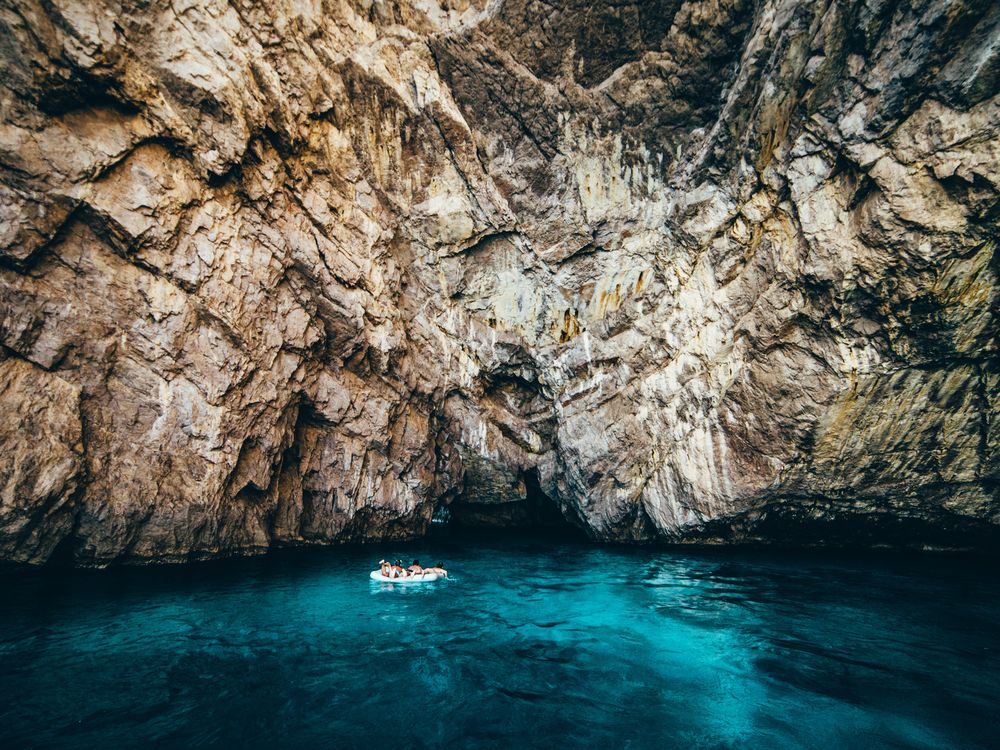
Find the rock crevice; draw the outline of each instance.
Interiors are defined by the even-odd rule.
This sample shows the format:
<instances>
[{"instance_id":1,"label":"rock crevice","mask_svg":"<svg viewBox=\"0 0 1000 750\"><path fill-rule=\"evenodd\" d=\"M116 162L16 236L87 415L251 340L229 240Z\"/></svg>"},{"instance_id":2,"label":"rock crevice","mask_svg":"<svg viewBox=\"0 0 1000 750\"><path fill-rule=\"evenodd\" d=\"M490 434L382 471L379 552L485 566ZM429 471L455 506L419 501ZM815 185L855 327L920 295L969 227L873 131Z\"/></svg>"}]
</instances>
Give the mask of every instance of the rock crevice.
<instances>
[{"instance_id":1,"label":"rock crevice","mask_svg":"<svg viewBox=\"0 0 1000 750\"><path fill-rule=\"evenodd\" d=\"M423 534L436 510L448 505L469 523L547 523L555 510L594 539L848 544L987 549L1000 532L997 219L1000 215L1000 4L956 1L655 0L627 3L490 1L290 3L7 0L0 5L0 440L7 460L0 475L0 558L36 564L65 553L80 565L193 559L286 545L407 538Z\"/></svg>"}]
</instances>

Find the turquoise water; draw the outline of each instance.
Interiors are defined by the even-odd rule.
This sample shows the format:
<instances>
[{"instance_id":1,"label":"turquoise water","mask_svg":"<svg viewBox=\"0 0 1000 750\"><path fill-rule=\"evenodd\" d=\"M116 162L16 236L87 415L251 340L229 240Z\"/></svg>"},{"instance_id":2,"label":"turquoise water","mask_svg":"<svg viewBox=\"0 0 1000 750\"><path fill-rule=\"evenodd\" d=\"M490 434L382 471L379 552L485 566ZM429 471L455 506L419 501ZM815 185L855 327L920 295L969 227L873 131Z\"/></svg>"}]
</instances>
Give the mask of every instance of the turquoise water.
<instances>
[{"instance_id":1,"label":"turquoise water","mask_svg":"<svg viewBox=\"0 0 1000 750\"><path fill-rule=\"evenodd\" d=\"M531 539L477 539L462 543L444 540L399 548L329 549L177 568L1 574L0 579L0 747L313 747L382 749L447 747L780 748L986 748L1000 745L1000 586L988 563L969 559L619 549ZM370 583L367 574L382 554L445 559L455 580L409 587Z\"/></svg>"}]
</instances>

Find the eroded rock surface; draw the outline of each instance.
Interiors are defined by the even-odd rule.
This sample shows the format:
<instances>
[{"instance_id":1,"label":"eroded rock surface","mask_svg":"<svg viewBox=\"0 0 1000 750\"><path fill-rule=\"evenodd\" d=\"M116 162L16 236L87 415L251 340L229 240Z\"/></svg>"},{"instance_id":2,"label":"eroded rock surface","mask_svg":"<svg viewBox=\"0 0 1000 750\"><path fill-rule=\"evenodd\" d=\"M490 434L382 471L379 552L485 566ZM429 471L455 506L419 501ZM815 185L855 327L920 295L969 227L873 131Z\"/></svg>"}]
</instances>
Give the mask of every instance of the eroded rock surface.
<instances>
[{"instance_id":1,"label":"eroded rock surface","mask_svg":"<svg viewBox=\"0 0 1000 750\"><path fill-rule=\"evenodd\" d=\"M0 440L4 447L0 460L0 549L5 559L21 562L44 562L71 532L74 516L71 500L79 484L82 461L81 427L79 415L80 389L22 360L8 359L0 362L0 403L4 417L0 425Z\"/></svg>"},{"instance_id":2,"label":"eroded rock surface","mask_svg":"<svg viewBox=\"0 0 1000 750\"><path fill-rule=\"evenodd\" d=\"M274 545L402 538L422 534L436 508L452 502L459 516L524 520L542 497L595 539L806 542L989 548L1000 536L997 217L1000 176L1000 4L973 2L674 0L628 3L420 0L409 2L98 2L6 0L0 6L0 403L3 407L0 554L9 559L42 562L59 547L81 564L182 559L262 550Z\"/></svg>"}]
</instances>

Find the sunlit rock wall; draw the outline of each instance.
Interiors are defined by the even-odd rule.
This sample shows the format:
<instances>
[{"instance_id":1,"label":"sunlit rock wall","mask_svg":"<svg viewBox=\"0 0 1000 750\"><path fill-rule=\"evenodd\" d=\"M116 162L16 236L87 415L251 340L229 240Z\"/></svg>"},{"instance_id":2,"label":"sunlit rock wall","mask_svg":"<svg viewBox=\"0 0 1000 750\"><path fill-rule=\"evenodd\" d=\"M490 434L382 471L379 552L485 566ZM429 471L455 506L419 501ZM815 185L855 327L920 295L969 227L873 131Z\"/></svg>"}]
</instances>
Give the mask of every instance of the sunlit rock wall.
<instances>
[{"instance_id":1,"label":"sunlit rock wall","mask_svg":"<svg viewBox=\"0 0 1000 750\"><path fill-rule=\"evenodd\" d=\"M595 539L736 541L988 548L1000 538L997 219L1000 215L1000 3L750 0L616 3L555 2L97 2L4 0L0 13L0 557L18 561L70 559L80 564L172 560L259 551L277 545L420 536L440 505L503 520L544 498Z\"/></svg>"}]
</instances>

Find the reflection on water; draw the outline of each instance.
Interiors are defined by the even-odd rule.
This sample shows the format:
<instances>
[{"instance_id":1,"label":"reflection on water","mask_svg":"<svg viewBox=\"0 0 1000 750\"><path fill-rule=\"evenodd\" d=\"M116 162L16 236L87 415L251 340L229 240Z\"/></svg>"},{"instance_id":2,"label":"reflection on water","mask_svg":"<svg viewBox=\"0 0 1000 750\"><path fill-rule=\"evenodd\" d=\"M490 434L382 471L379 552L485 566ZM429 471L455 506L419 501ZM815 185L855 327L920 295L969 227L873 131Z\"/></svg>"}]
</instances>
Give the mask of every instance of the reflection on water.
<instances>
[{"instance_id":1,"label":"reflection on water","mask_svg":"<svg viewBox=\"0 0 1000 750\"><path fill-rule=\"evenodd\" d=\"M530 747L607 746L636 748L995 747L1000 677L1000 590L987 562L966 559L610 549L569 542L482 539L464 542L442 541L397 549L331 549L180 568L83 572L5 573L0 580L0 747L241 746L260 747ZM454 580L420 585L377 584L367 577L376 560L386 555L446 559Z\"/></svg>"}]
</instances>

